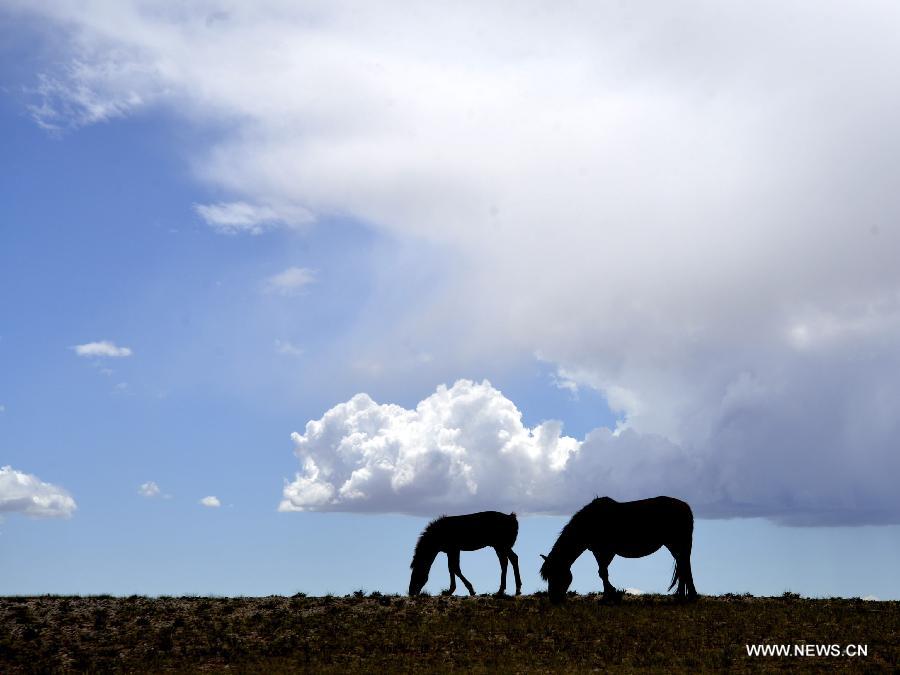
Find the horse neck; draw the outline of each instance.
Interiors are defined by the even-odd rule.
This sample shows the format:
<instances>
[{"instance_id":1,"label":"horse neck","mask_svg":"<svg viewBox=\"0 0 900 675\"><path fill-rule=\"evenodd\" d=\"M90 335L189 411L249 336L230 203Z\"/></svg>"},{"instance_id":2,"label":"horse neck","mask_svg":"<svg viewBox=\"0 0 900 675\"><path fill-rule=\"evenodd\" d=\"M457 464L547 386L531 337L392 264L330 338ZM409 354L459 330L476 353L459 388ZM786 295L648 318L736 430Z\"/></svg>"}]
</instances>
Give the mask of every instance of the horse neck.
<instances>
[{"instance_id":1,"label":"horse neck","mask_svg":"<svg viewBox=\"0 0 900 675\"><path fill-rule=\"evenodd\" d=\"M412 569L418 569L424 567L426 571L430 568L434 561L440 551L438 544L434 541L432 537L425 535L418 543L415 549L412 564Z\"/></svg>"},{"instance_id":2,"label":"horse neck","mask_svg":"<svg viewBox=\"0 0 900 675\"><path fill-rule=\"evenodd\" d=\"M562 532L553 547L548 557L560 563L570 567L579 556L587 549L587 545L577 529L569 526L567 526Z\"/></svg>"}]
</instances>

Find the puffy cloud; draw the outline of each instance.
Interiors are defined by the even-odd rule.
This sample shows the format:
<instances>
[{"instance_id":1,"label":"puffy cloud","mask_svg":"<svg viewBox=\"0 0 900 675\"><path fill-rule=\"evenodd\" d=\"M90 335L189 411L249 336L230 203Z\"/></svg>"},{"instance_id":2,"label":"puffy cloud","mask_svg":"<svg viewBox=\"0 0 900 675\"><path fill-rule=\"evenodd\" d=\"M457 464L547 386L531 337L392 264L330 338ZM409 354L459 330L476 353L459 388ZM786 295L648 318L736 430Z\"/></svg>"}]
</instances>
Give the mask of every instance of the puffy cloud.
<instances>
[{"instance_id":1,"label":"puffy cloud","mask_svg":"<svg viewBox=\"0 0 900 675\"><path fill-rule=\"evenodd\" d=\"M265 280L264 287L265 291L269 293L284 295L294 295L300 293L308 286L315 281L315 272L307 268L293 266L279 273L272 276Z\"/></svg>"},{"instance_id":2,"label":"puffy cloud","mask_svg":"<svg viewBox=\"0 0 900 675\"><path fill-rule=\"evenodd\" d=\"M150 498L158 496L161 494L160 488L158 486L154 481L149 481L140 485L138 492L141 496Z\"/></svg>"},{"instance_id":3,"label":"puffy cloud","mask_svg":"<svg viewBox=\"0 0 900 675\"><path fill-rule=\"evenodd\" d=\"M221 506L220 500L215 496L206 496L198 502L205 507L216 508Z\"/></svg>"},{"instance_id":4,"label":"puffy cloud","mask_svg":"<svg viewBox=\"0 0 900 675\"><path fill-rule=\"evenodd\" d=\"M61 487L42 481L36 476L18 471L9 466L5 466L0 469L0 515L7 513L20 513L35 517L70 517L77 508L75 500Z\"/></svg>"},{"instance_id":5,"label":"puffy cloud","mask_svg":"<svg viewBox=\"0 0 900 675\"><path fill-rule=\"evenodd\" d=\"M131 356L133 352L129 347L118 347L113 341L105 341L92 342L73 346L72 348L78 356L87 357L100 357L119 358Z\"/></svg>"},{"instance_id":6,"label":"puffy cloud","mask_svg":"<svg viewBox=\"0 0 900 675\"><path fill-rule=\"evenodd\" d=\"M667 493L688 500L700 517L767 516L790 524L896 520L900 500L889 479L876 476L839 455L819 457L819 465L805 463L783 452L798 436L790 427L791 411L784 412L783 439L769 438L751 453L742 440L729 449L675 443L657 434L597 428L581 440L563 435L561 423L549 420L533 428L524 427L519 409L488 382L457 381L452 387L441 386L412 410L391 404L378 404L364 393L336 406L292 436L303 470L284 486L280 510L400 512L429 515L440 513L492 509L568 514L599 494L625 500ZM732 403L724 406L718 423L724 430L719 437L746 432L753 426L739 423L742 416L766 415L765 394L745 381L732 387ZM761 418L763 435L775 425Z\"/></svg>"},{"instance_id":7,"label":"puffy cloud","mask_svg":"<svg viewBox=\"0 0 900 675\"><path fill-rule=\"evenodd\" d=\"M255 205L273 204L356 219L402 242L424 242L456 260L432 296L412 298L405 309L373 307L378 330L367 331L358 363L397 364L398 345L419 344L439 363L491 362L498 355L535 353L560 367L560 383L600 390L623 419L613 445L632 443L639 458L678 448L715 481L723 513L768 514L798 522L896 522L900 513L887 481L897 468L900 341L900 193L894 188L900 176L900 85L889 71L900 55L895 29L900 7L882 2L826 7L814 2L722 4L697 1L652 8L612 3L481 3L372 5L266 2L213 8L204 2L175 10L163 2L7 2L8 7L47 18L58 31L56 62L38 90L33 115L43 124L83 124L125 113L147 102L168 106L193 123L217 131L192 159L199 176ZM346 499L316 461L301 489L320 502ZM232 216L227 202L211 214L213 226L252 231L276 215ZM398 365L376 371L387 378Z\"/></svg>"},{"instance_id":8,"label":"puffy cloud","mask_svg":"<svg viewBox=\"0 0 900 675\"><path fill-rule=\"evenodd\" d=\"M256 235L261 234L267 230L282 226L299 227L309 224L314 220L313 215L301 207L284 207L277 209L270 206L256 205L241 201L202 205L195 203L194 208L207 224L220 234L231 235L245 233Z\"/></svg>"}]
</instances>

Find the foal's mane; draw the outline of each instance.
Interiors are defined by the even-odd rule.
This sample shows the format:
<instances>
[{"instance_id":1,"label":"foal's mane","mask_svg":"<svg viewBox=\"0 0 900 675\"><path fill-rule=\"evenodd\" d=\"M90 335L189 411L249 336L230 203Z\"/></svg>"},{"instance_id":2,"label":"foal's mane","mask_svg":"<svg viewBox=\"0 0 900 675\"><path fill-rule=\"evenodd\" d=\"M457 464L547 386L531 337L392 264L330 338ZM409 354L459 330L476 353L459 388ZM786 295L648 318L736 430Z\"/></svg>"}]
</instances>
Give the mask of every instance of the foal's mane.
<instances>
[{"instance_id":1,"label":"foal's mane","mask_svg":"<svg viewBox=\"0 0 900 675\"><path fill-rule=\"evenodd\" d=\"M436 526L448 516L442 515L432 520L431 520L421 533L416 544L413 557L410 568L414 568L416 562L420 555L424 553L426 546L434 536L436 531Z\"/></svg>"}]
</instances>

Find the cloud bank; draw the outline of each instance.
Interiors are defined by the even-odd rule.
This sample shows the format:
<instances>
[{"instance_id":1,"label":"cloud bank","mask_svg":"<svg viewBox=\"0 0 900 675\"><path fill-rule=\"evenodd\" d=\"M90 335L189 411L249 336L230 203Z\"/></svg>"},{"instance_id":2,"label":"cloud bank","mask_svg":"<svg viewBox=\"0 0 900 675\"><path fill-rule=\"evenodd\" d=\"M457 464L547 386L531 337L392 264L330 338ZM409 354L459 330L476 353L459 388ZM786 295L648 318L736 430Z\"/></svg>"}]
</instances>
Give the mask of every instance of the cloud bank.
<instances>
[{"instance_id":1,"label":"cloud bank","mask_svg":"<svg viewBox=\"0 0 900 675\"><path fill-rule=\"evenodd\" d=\"M198 175L230 198L199 213L222 231L257 231L274 221L273 203L320 219L348 216L402 242L424 242L457 261L432 296L412 298L407 309L370 307L380 330L367 331L359 361L387 364L408 345L434 356L432 363L490 363L499 355L535 353L558 368L561 384L599 389L624 421L612 445L634 443L633 456L655 458L663 445L696 461L719 491L722 513L760 514L806 522L898 522L900 511L886 483L898 471L900 366L900 190L900 83L891 70L900 57L900 5L874 1L851 5L686 2L663 7L615 3L519 3L387 4L262 2L174 5L162 2L6 2L5 6L55 28L54 60L35 87L34 118L43 125L77 126L125 115L142 106L163 106L212 135L190 160ZM318 474L302 501L341 499L342 482ZM388 364L378 376L404 375Z\"/></svg>"},{"instance_id":2,"label":"cloud bank","mask_svg":"<svg viewBox=\"0 0 900 675\"><path fill-rule=\"evenodd\" d=\"M562 434L562 424L549 420L533 428L524 427L520 410L488 382L457 381L452 387L441 386L412 410L390 404L379 404L361 393L306 424L305 432L291 435L303 470L284 486L280 511L327 511L398 512L425 515L493 509L531 513L569 514L598 494L625 500L670 493L688 500L700 517L766 516L789 524L838 523L858 520L861 514L874 521L890 520L900 500L889 481L855 469L852 459L835 468L841 480L822 480L822 470L813 465L798 465L794 458L775 462L764 448L755 458L725 450L731 462L718 461L723 450L675 443L659 435L598 427L580 441Z\"/></svg>"},{"instance_id":3,"label":"cloud bank","mask_svg":"<svg viewBox=\"0 0 900 675\"><path fill-rule=\"evenodd\" d=\"M0 467L0 515L7 513L19 513L29 516L43 518L63 517L69 518L77 508L75 500L61 487L41 481L38 477L14 469L10 466Z\"/></svg>"}]
</instances>

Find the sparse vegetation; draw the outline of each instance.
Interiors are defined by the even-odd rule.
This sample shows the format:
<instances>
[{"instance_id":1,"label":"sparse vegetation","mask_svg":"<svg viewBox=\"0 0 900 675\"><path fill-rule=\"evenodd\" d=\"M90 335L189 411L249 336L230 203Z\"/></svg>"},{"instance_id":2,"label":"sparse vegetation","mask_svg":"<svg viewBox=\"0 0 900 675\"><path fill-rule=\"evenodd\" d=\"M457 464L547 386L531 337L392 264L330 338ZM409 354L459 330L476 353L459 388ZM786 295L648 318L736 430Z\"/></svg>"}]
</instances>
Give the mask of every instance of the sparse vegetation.
<instances>
[{"instance_id":1,"label":"sparse vegetation","mask_svg":"<svg viewBox=\"0 0 900 675\"><path fill-rule=\"evenodd\" d=\"M755 598L744 594L702 598L696 603L682 604L667 596L627 596L618 604L606 605L596 595L572 596L562 605L552 606L542 594L512 598L474 597L409 597L358 592L346 597L273 596L264 598L26 597L0 598L0 673L88 671L190 671L231 668L244 672L285 672L303 670L322 672L372 671L567 672L610 669L671 671L788 669L813 671L890 670L900 662L900 603L839 599L809 600L789 594L776 598ZM747 657L744 644L868 644L868 657Z\"/></svg>"}]
</instances>

